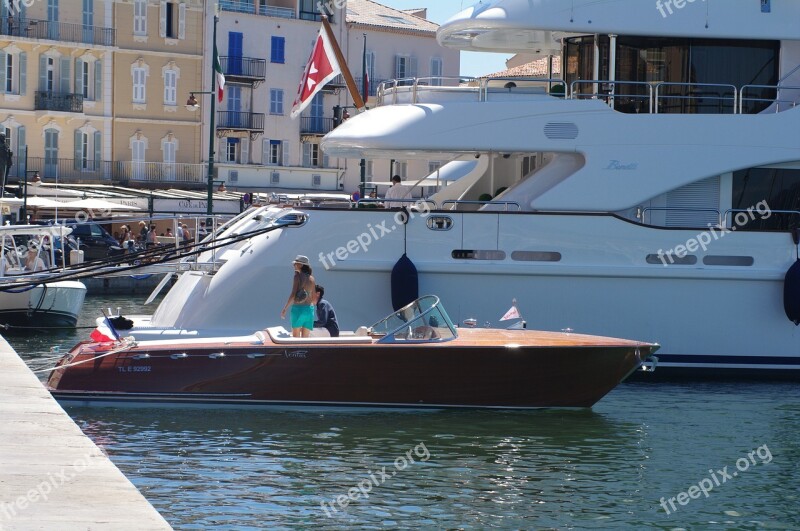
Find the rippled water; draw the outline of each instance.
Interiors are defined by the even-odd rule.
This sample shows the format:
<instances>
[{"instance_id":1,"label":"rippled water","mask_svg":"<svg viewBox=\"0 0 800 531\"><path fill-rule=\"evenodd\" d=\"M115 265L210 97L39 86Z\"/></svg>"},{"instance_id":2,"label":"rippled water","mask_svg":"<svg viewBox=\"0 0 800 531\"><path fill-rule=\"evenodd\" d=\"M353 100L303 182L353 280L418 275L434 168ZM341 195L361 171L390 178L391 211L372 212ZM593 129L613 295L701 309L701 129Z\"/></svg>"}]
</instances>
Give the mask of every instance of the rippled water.
<instances>
[{"instance_id":1,"label":"rippled water","mask_svg":"<svg viewBox=\"0 0 800 531\"><path fill-rule=\"evenodd\" d=\"M793 529L800 527L800 440L800 386L793 383L625 383L589 411L546 410L529 412L456 411L350 413L172 409L70 408L70 414L176 529L383 528L615 529L619 527ZM58 339L43 337L10 341L30 361L55 342L69 345L75 336ZM96 313L100 306L126 306L121 299L89 299L86 311ZM707 498L696 489L697 499L677 496L704 481L713 486ZM731 476L722 483L722 469ZM663 496L669 514L659 505Z\"/></svg>"}]
</instances>

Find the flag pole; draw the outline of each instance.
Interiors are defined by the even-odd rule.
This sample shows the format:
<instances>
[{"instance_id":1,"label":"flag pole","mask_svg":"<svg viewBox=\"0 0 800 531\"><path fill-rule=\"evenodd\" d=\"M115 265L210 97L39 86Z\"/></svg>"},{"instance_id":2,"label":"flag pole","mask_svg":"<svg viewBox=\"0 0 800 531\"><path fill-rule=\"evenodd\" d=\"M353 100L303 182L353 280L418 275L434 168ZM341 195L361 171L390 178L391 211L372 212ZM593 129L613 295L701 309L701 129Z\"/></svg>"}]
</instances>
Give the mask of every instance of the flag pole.
<instances>
[{"instance_id":1,"label":"flag pole","mask_svg":"<svg viewBox=\"0 0 800 531\"><path fill-rule=\"evenodd\" d=\"M367 34L363 33L362 74L362 83L363 99L365 103L368 99L368 86L367 63L366 46ZM366 191L366 160L362 157L360 161L360 175L361 187L360 194L362 198L365 197Z\"/></svg>"},{"instance_id":2,"label":"flag pole","mask_svg":"<svg viewBox=\"0 0 800 531\"><path fill-rule=\"evenodd\" d=\"M363 110L364 106L364 102L356 86L355 82L329 23L326 15L321 16L323 26L330 42L343 76L353 100L355 107L359 110Z\"/></svg>"}]
</instances>

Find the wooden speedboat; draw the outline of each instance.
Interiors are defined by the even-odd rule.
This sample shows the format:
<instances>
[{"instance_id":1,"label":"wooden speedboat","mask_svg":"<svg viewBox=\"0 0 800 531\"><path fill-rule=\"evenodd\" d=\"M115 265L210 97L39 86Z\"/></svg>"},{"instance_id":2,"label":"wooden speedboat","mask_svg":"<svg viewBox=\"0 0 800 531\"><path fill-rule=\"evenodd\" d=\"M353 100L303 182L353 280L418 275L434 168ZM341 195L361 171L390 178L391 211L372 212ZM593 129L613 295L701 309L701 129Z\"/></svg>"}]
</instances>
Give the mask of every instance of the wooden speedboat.
<instances>
[{"instance_id":1,"label":"wooden speedboat","mask_svg":"<svg viewBox=\"0 0 800 531\"><path fill-rule=\"evenodd\" d=\"M51 374L46 386L59 401L82 404L156 403L252 406L331 406L429 408L457 407L480 408L590 407L633 372L659 347L655 344L593 336L525 330L469 329L455 328L437 297L426 295L370 327L336 338L293 338L280 326L248 336L213 338L151 340L138 342L133 338L99 342L82 342L72 349Z\"/></svg>"}]
</instances>

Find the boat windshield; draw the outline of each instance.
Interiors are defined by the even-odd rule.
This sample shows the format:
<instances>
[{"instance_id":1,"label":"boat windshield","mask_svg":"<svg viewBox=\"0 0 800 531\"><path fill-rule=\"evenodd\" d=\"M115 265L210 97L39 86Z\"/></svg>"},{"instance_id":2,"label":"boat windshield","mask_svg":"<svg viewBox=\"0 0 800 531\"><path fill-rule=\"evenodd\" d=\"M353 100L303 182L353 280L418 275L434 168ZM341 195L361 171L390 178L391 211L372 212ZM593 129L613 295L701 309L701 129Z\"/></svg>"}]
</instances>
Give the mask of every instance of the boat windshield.
<instances>
[{"instance_id":1,"label":"boat windshield","mask_svg":"<svg viewBox=\"0 0 800 531\"><path fill-rule=\"evenodd\" d=\"M382 336L377 343L393 343L397 342L410 343L443 342L457 338L457 332L442 304L437 296L429 295L420 298L375 324L371 328L372 337Z\"/></svg>"}]
</instances>

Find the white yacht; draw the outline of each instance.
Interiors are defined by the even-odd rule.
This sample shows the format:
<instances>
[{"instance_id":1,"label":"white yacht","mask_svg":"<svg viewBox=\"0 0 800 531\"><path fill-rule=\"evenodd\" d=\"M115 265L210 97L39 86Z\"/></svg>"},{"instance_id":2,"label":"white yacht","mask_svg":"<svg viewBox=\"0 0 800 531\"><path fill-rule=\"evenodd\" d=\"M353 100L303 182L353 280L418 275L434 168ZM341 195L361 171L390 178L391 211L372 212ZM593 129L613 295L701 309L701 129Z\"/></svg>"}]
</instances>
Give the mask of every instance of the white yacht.
<instances>
[{"instance_id":1,"label":"white yacht","mask_svg":"<svg viewBox=\"0 0 800 531\"><path fill-rule=\"evenodd\" d=\"M562 54L563 79L541 81L504 79L472 82L427 78L383 84L378 106L345 122L322 141L328 156L453 161L420 183L434 192L404 220L395 209L267 208L245 213L226 228L228 234L272 228L217 252L222 265L216 273L185 272L152 317L139 323L139 333L199 334L206 330L260 329L276 322L291 285L292 259L298 254L308 255L344 328L365 324L371 314L389 312L393 296L437 293L458 322L468 318L496 324L514 298L529 327L659 341L660 371L772 371L800 376L800 348L798 271L786 274L797 260L800 207L800 2L789 0L735 0L695 2L624 0L486 0L452 18L438 30L440 44L466 50ZM391 273L404 254L417 272Z\"/></svg>"}]
</instances>

